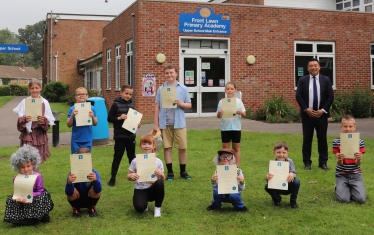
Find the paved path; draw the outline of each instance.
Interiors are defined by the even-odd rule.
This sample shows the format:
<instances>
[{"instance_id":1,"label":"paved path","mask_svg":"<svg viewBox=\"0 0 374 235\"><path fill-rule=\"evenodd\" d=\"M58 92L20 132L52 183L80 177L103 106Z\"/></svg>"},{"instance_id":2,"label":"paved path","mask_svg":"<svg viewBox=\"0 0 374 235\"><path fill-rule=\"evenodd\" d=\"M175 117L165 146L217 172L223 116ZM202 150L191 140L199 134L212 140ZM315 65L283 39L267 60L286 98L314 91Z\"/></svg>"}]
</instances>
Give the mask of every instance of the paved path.
<instances>
[{"instance_id":1,"label":"paved path","mask_svg":"<svg viewBox=\"0 0 374 235\"><path fill-rule=\"evenodd\" d=\"M24 97L16 97L2 107L0 109L0 147L11 146L15 146L19 145L19 133L16 127L17 118L16 114L12 111ZM245 131L275 133L289 133L302 134L301 123L281 124L272 124L251 120L243 119L242 130ZM187 118L187 130L219 129L220 125L220 120L215 117L202 117L198 118ZM357 124L357 132L360 132L362 138L374 138L374 119L369 118L367 119L360 119L356 120ZM338 136L340 132L340 123L329 123L328 135ZM60 133L59 145L70 145L71 132L66 133ZM150 132L153 128L153 124L145 124L138 130L137 134L140 135ZM113 139L113 130L109 129L109 138ZM52 135L48 133L50 145L52 145ZM61 120L60 125L66 125L65 120Z\"/></svg>"}]
</instances>

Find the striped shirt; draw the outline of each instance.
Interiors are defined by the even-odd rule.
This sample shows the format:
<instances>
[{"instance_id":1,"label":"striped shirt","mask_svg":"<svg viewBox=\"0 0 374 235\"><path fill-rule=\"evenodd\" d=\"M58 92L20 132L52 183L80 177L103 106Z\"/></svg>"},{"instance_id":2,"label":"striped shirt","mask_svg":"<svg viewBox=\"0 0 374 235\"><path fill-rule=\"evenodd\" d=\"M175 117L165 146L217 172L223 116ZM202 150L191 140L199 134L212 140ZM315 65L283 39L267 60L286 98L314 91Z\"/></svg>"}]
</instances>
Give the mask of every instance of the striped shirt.
<instances>
[{"instance_id":1,"label":"striped shirt","mask_svg":"<svg viewBox=\"0 0 374 235\"><path fill-rule=\"evenodd\" d=\"M345 158L344 160L343 158L343 165L337 165L336 168L336 174L340 174L344 175L349 174L354 174L361 173L361 169L359 165L358 167L356 164L356 159L352 158L352 159ZM332 144L333 146L333 153L336 154L336 153L340 153L340 138L335 138L337 139L334 139ZM362 153L366 153L364 141L362 139L358 140L360 141L359 146L360 150L358 150Z\"/></svg>"}]
</instances>

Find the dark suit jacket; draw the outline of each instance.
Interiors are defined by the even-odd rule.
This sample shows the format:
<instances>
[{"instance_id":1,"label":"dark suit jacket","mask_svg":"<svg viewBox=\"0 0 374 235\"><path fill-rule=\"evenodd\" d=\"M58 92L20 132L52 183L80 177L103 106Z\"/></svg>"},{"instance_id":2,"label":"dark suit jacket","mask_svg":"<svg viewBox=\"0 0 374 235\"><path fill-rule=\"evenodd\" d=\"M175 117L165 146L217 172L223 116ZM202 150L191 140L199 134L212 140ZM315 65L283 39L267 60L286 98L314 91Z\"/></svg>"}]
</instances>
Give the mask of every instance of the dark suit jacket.
<instances>
[{"instance_id":1,"label":"dark suit jacket","mask_svg":"<svg viewBox=\"0 0 374 235\"><path fill-rule=\"evenodd\" d=\"M324 109L324 110L329 113L321 115L321 118L328 118L330 115L329 109L334 99L334 94L332 89L332 85L329 78L320 74L319 73L320 93L320 100L319 109ZM296 99L300 107L300 113L301 119L304 119L309 117L306 112L303 111L308 108L309 108L309 93L310 75L307 75L300 78L297 87L296 95Z\"/></svg>"}]
</instances>

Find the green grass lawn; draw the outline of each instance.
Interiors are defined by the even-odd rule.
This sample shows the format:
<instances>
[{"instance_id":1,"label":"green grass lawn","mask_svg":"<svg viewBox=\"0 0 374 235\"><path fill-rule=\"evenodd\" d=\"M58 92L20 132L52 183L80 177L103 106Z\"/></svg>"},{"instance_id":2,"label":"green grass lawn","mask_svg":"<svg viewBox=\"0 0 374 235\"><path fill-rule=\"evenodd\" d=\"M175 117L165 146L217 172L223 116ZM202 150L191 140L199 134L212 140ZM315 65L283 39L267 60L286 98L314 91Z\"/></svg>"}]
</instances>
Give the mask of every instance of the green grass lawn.
<instances>
[{"instance_id":1,"label":"green grass lawn","mask_svg":"<svg viewBox=\"0 0 374 235\"><path fill-rule=\"evenodd\" d=\"M51 193L55 206L50 214L52 221L47 224L41 224L30 227L17 227L4 222L0 223L0 234L153 234L274 234L278 235L287 234L374 234L374 212L373 208L374 190L373 182L374 176L373 139L365 139L367 152L364 156L362 167L367 193L367 203L362 205L356 203L342 204L335 201L334 187L335 181L334 172L335 162L331 153L328 164L332 170L324 171L317 167L316 144L313 145L313 168L310 172L303 170L301 151L302 136L293 134L275 134L242 132L242 142L241 146L242 166L246 182L246 188L242 194L245 204L250 210L246 213L237 213L230 204L225 203L220 211L206 211L206 207L211 204L212 196L210 180L215 168L212 160L221 145L219 130L204 130L200 131L190 130L188 134L188 154L187 169L192 178L189 182L178 177L172 182L165 182L166 195L162 208L162 218L153 218L154 203L149 203L149 211L142 214L137 213L132 206L133 182L126 181L126 176L128 165L126 156L124 156L115 187L111 188L107 186L110 175L110 170L114 146L95 147L92 152L94 168L100 172L103 185L102 197L97 205L99 217L91 218L86 215L79 219L74 219L71 214L71 208L64 193L65 180L70 168L69 161L70 147L58 148L51 148L52 156L39 169L43 175L45 186ZM283 141L288 142L290 151L289 157L293 159L296 165L297 175L301 182L298 201L299 209L291 209L289 205L289 196L284 196L280 207L274 207L270 197L264 189L269 160L274 160L272 153L274 142ZM5 198L13 192L12 178L15 174L9 166L9 157L17 148L0 148L1 187L0 203L0 214L4 214ZM174 149L174 171L179 172L176 152ZM330 146L334 137L328 137ZM163 160L162 151L159 156ZM312 184L307 182L317 181Z\"/></svg>"},{"instance_id":2,"label":"green grass lawn","mask_svg":"<svg viewBox=\"0 0 374 235\"><path fill-rule=\"evenodd\" d=\"M10 100L14 98L14 96L0 96L0 107L1 107L5 104Z\"/></svg>"}]
</instances>

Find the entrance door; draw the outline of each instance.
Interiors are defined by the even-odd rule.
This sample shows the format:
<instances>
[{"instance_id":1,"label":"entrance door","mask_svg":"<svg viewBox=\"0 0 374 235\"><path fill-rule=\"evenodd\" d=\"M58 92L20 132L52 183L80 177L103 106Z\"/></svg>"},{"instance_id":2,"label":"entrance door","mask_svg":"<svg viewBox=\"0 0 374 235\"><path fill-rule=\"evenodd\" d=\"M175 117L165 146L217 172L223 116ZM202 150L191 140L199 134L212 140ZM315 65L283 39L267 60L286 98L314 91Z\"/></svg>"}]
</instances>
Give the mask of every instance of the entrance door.
<instances>
[{"instance_id":1,"label":"entrance door","mask_svg":"<svg viewBox=\"0 0 374 235\"><path fill-rule=\"evenodd\" d=\"M193 109L185 110L187 116L215 116L218 103L221 99L225 97L224 88L225 84L229 81L228 76L228 71L227 56L225 55L220 56L216 55L212 56L206 55L183 55L182 61L183 62L180 76L185 86L187 87L190 94Z\"/></svg>"}]
</instances>

